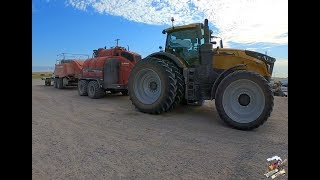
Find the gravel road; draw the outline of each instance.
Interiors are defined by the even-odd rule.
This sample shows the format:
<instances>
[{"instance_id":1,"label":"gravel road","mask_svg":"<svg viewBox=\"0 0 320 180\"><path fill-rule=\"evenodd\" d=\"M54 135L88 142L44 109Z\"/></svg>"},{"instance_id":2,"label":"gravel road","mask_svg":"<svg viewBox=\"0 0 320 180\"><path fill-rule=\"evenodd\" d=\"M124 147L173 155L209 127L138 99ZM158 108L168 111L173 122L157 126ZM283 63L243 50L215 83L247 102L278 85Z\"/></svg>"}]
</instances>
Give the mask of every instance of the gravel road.
<instances>
[{"instance_id":1,"label":"gravel road","mask_svg":"<svg viewBox=\"0 0 320 180\"><path fill-rule=\"evenodd\" d=\"M288 97L275 97L274 109L270 118L265 124L252 131L243 131L232 129L221 121L215 108L214 101L206 101L202 107L184 106L179 106L172 112L159 115L151 115L138 112L131 103L128 96L114 95L108 95L101 99L92 99L78 95L76 88L56 89L51 86L44 86L44 81L35 78L32 82L32 179L220 179L268 179L263 175L267 169L267 158L277 155L284 159L288 157ZM287 175L275 179L288 179Z\"/></svg>"}]
</instances>

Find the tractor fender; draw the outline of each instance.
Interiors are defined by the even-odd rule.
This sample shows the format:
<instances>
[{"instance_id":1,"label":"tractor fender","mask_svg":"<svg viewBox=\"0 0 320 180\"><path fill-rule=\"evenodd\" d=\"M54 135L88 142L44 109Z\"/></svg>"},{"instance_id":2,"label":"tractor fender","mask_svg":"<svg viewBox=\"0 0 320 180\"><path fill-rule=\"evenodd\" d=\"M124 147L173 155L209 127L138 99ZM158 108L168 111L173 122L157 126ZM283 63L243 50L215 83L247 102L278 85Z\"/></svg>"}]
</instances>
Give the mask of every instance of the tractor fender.
<instances>
[{"instance_id":1,"label":"tractor fender","mask_svg":"<svg viewBox=\"0 0 320 180\"><path fill-rule=\"evenodd\" d=\"M153 53L147 56L146 59L149 57L153 57L165 60L168 60L174 63L179 67L183 69L183 68L187 68L186 62L185 62L176 56L172 54L165 52L157 52Z\"/></svg>"},{"instance_id":2,"label":"tractor fender","mask_svg":"<svg viewBox=\"0 0 320 180\"><path fill-rule=\"evenodd\" d=\"M241 67L242 68L246 66L248 64L238 64L236 65L231 67L225 70L220 74L219 75L215 82L214 83L211 90L211 100L213 100L215 96L216 90L218 86L223 79L225 77L229 74L235 71L236 70L242 70L237 68Z\"/></svg>"}]
</instances>

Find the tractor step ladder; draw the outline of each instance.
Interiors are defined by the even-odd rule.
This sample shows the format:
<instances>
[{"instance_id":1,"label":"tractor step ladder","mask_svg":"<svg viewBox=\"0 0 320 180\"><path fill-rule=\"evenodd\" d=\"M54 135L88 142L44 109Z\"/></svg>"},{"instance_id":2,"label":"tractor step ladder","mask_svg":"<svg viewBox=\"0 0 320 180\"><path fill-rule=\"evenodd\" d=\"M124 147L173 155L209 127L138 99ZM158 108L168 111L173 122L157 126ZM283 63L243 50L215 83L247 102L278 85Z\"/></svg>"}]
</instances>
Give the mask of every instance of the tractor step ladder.
<instances>
[{"instance_id":1,"label":"tractor step ladder","mask_svg":"<svg viewBox=\"0 0 320 180\"><path fill-rule=\"evenodd\" d=\"M194 80L195 70L194 68L190 68L188 71L188 81L186 89L187 89L187 104L193 104L195 100L195 84Z\"/></svg>"}]
</instances>

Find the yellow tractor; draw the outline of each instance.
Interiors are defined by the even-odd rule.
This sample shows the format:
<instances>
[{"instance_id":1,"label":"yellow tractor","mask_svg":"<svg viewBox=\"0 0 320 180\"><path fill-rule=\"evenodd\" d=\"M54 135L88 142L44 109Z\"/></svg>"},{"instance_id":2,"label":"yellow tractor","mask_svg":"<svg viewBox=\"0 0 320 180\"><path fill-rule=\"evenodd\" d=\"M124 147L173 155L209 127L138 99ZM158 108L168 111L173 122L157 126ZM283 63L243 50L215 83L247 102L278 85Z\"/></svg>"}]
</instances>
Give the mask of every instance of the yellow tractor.
<instances>
[{"instance_id":1,"label":"yellow tractor","mask_svg":"<svg viewBox=\"0 0 320 180\"><path fill-rule=\"evenodd\" d=\"M182 103L193 105L201 105L204 100L211 100L215 99L215 104L220 117L223 121L232 127L241 130L248 130L256 128L264 123L268 118L272 112L274 101L273 94L269 82L272 74L275 58L253 51L223 48L222 39L217 43L208 25L208 21L206 18L204 23L197 23L181 26L176 26L163 30L163 34L167 34L165 50L153 53L136 63L130 74L128 88L130 98L133 104L139 111L152 114L159 114L171 110L177 105Z\"/></svg>"}]
</instances>

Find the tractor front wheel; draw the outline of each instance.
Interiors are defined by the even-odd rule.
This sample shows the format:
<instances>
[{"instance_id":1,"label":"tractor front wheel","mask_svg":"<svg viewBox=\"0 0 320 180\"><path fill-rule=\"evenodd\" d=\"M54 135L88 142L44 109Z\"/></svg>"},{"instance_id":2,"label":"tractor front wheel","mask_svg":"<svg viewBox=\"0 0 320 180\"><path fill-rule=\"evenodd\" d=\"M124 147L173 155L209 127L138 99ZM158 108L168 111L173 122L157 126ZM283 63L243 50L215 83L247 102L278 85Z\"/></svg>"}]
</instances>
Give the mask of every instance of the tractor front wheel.
<instances>
[{"instance_id":1,"label":"tractor front wheel","mask_svg":"<svg viewBox=\"0 0 320 180\"><path fill-rule=\"evenodd\" d=\"M231 73L222 80L217 89L215 96L215 102L217 110L221 119L227 124L237 129L244 130L250 130L258 127L264 123L268 118L272 111L274 103L273 102L274 98L270 87L266 79L260 75L254 72L241 70Z\"/></svg>"}]
</instances>

